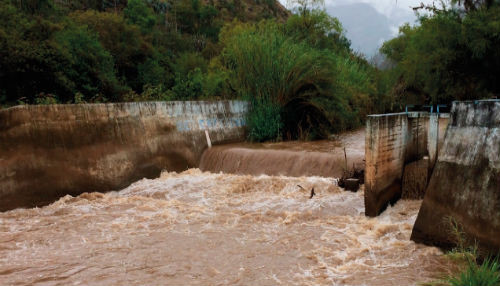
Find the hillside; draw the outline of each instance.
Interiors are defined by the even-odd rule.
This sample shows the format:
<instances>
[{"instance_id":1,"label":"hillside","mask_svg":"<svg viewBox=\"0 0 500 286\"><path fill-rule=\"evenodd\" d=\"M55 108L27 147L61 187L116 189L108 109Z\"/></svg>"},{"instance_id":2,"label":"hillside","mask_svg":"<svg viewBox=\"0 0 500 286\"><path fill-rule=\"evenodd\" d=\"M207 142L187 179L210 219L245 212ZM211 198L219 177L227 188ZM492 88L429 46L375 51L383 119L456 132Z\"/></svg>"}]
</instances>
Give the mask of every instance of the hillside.
<instances>
[{"instance_id":1,"label":"hillside","mask_svg":"<svg viewBox=\"0 0 500 286\"><path fill-rule=\"evenodd\" d=\"M235 21L255 23L263 19L275 19L283 24L291 13L275 0L105 0L42 0L38 1L0 0L0 67L0 107L26 103L33 104L61 102L104 102L109 101L164 100L195 98L202 96L224 98L233 97L233 91L228 88L226 74L222 72L207 72L212 59L218 56L223 48L219 42L219 34L224 25ZM210 85L209 91L203 91L205 85Z\"/></svg>"},{"instance_id":2,"label":"hillside","mask_svg":"<svg viewBox=\"0 0 500 286\"><path fill-rule=\"evenodd\" d=\"M148 5L159 13L171 14L175 13L176 7L180 3L185 2L185 4L209 6L215 7L220 12L219 16L226 21L232 21L235 17L242 21L257 21L263 18L276 18L281 21L285 21L291 13L281 4L275 0L186 0L177 1L173 0L147 0ZM127 0L82 0L78 1L70 0L54 0L54 3L59 6L71 10L81 10L90 9L102 11L111 11L118 12L123 10L127 4Z\"/></svg>"},{"instance_id":3,"label":"hillside","mask_svg":"<svg viewBox=\"0 0 500 286\"><path fill-rule=\"evenodd\" d=\"M77 1L61 0L38 0L34 1L0 0L0 106L6 107L19 104L90 103L117 102L243 99L252 103L253 113L248 115L249 136L255 141L301 138L325 138L329 132L355 128L363 124L363 119L381 100L375 100L380 93L376 84L376 71L363 59L353 54L339 22L322 10L297 9L300 13L291 14L275 0L168 0L118 0L114 1L86 0Z\"/></svg>"},{"instance_id":4,"label":"hillside","mask_svg":"<svg viewBox=\"0 0 500 286\"><path fill-rule=\"evenodd\" d=\"M278 1L274 0L232 0L228 1L224 0L212 0L203 2L207 5L214 5L220 12L221 10L223 16L226 21L231 20L236 17L240 20L245 21L257 21L263 18L276 18L279 20L284 22L290 16L290 12Z\"/></svg>"}]
</instances>

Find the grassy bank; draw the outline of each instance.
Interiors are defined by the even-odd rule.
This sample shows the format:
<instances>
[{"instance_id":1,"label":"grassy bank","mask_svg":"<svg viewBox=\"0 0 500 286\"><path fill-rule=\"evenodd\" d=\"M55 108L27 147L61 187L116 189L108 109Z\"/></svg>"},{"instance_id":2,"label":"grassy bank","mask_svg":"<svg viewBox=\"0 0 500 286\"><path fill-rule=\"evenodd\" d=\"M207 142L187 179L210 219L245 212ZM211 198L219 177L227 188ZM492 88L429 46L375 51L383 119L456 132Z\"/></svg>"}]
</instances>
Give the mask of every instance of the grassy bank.
<instances>
[{"instance_id":1,"label":"grassy bank","mask_svg":"<svg viewBox=\"0 0 500 286\"><path fill-rule=\"evenodd\" d=\"M450 227L450 237L455 238L456 247L444 255L457 266L457 271L452 274L443 275L444 277L437 281L430 283L422 284L429 286L496 286L500 285L500 269L499 254L492 256L491 254L483 253L478 248L477 243L469 238L462 229L462 227L452 218L448 218L447 222Z\"/></svg>"}]
</instances>

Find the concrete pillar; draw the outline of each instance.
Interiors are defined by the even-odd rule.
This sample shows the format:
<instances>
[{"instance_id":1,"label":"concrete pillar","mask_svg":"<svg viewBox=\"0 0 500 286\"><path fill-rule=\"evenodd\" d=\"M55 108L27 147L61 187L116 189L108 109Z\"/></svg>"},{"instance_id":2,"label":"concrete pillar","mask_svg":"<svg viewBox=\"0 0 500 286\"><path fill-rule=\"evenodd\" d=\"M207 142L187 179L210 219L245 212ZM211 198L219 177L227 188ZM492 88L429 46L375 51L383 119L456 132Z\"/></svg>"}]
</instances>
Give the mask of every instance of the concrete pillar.
<instances>
[{"instance_id":1,"label":"concrete pillar","mask_svg":"<svg viewBox=\"0 0 500 286\"><path fill-rule=\"evenodd\" d=\"M431 169L432 169L436 161L438 149L439 131L439 114L435 113L431 113L429 117L428 137L427 144L428 151L429 155L429 165Z\"/></svg>"},{"instance_id":2,"label":"concrete pillar","mask_svg":"<svg viewBox=\"0 0 500 286\"><path fill-rule=\"evenodd\" d=\"M390 202L397 200L401 195L401 182L404 163L408 125L408 118L406 113L396 113L398 114L376 115L367 116L366 129L365 158L366 162L365 171L365 214L368 216L376 216L382 212Z\"/></svg>"}]
</instances>

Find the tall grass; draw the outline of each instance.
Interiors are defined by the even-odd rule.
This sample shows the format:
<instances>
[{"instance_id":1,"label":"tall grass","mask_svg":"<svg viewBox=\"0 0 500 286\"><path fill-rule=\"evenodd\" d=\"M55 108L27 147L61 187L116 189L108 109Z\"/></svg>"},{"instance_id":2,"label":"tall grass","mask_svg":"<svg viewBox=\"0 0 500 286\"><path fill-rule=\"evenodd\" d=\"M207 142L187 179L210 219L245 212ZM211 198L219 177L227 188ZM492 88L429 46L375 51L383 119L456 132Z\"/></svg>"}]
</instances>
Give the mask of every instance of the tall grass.
<instances>
[{"instance_id":1,"label":"tall grass","mask_svg":"<svg viewBox=\"0 0 500 286\"><path fill-rule=\"evenodd\" d=\"M485 259L481 259L478 248L477 243L470 243L471 240L469 239L459 223L454 218L450 217L446 219L450 228L450 234L455 241L456 245L448 255L451 258L463 265L458 273L446 276L443 280L427 285L469 286L500 286L500 265L498 257L482 256Z\"/></svg>"},{"instance_id":2,"label":"tall grass","mask_svg":"<svg viewBox=\"0 0 500 286\"><path fill-rule=\"evenodd\" d=\"M496 286L500 285L500 266L499 262L497 258L487 258L479 265L476 260L471 258L468 255L467 262L465 269L461 272L453 276L448 277L446 280L447 284L453 286Z\"/></svg>"},{"instance_id":3,"label":"tall grass","mask_svg":"<svg viewBox=\"0 0 500 286\"><path fill-rule=\"evenodd\" d=\"M278 24L272 21L268 21L253 25L246 25L242 24L238 27L227 27L223 30L221 38L225 46L222 56L225 66L232 71L233 77L231 83L241 96L249 100L253 107L249 115L249 126L252 139L259 140L277 139L284 132L291 132L287 122L292 122L296 124L308 117L313 121L324 121L326 117L323 111L310 100L314 97L327 96L332 96L336 76L333 58L325 51L315 49L302 42L295 42L284 34ZM257 124L268 121L271 123L262 127ZM292 115L286 110L295 110ZM279 121L284 124L274 124Z\"/></svg>"}]
</instances>

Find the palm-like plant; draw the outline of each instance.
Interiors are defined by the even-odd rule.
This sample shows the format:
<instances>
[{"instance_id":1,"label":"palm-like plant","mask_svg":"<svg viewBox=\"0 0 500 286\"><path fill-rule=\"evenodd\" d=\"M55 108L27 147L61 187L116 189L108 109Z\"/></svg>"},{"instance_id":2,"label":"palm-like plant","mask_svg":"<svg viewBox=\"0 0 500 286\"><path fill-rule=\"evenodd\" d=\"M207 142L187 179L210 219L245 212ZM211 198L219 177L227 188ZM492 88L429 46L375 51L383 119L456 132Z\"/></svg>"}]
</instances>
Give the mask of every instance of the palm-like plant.
<instances>
[{"instance_id":1,"label":"palm-like plant","mask_svg":"<svg viewBox=\"0 0 500 286\"><path fill-rule=\"evenodd\" d=\"M241 96L248 99L252 104L254 111L250 113L249 120L250 134L254 139L261 140L277 139L280 134L295 137L299 136L300 130L304 131L304 127L309 128L312 132L311 125L316 132L321 131L321 125L328 125L328 121L323 110L312 102L312 98L331 96L335 80L335 63L330 55L325 51L312 48L303 42L297 43L283 33L275 22L267 21L254 26L246 26L223 32L231 35L222 38L225 48L222 55L225 66L232 71L234 76L231 83ZM275 122L267 127L273 129L261 135L257 134L259 127L253 124ZM262 111L267 108L267 112Z\"/></svg>"}]
</instances>

